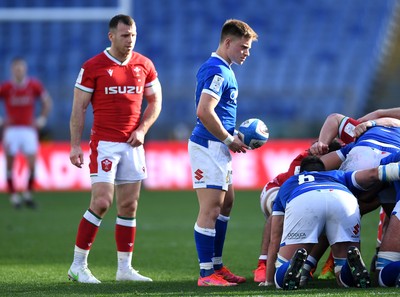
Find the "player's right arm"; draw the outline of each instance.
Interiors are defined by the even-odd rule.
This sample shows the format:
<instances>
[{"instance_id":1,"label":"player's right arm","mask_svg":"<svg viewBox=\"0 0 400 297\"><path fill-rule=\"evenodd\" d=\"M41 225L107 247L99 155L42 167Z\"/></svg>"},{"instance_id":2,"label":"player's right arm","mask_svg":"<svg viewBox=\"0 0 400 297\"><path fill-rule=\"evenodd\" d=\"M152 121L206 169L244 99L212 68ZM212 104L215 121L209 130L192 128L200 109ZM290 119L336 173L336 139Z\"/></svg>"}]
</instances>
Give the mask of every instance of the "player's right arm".
<instances>
[{"instance_id":1,"label":"player's right arm","mask_svg":"<svg viewBox=\"0 0 400 297\"><path fill-rule=\"evenodd\" d=\"M310 152L314 155L322 155L327 153L329 149L329 145L332 141L338 134L338 130L341 122L345 116L341 114L337 113L333 113L328 116L325 121L320 131L318 139L310 148Z\"/></svg>"},{"instance_id":2,"label":"player's right arm","mask_svg":"<svg viewBox=\"0 0 400 297\"><path fill-rule=\"evenodd\" d=\"M215 107L218 105L218 100L209 94L204 92L203 92L200 97L196 113L198 117L206 129L217 138L222 141L232 137L232 142L228 144L229 149L235 152L246 152L246 147L242 141L236 136L230 135L228 131L223 126L221 121L215 111Z\"/></svg>"},{"instance_id":3,"label":"player's right arm","mask_svg":"<svg viewBox=\"0 0 400 297\"><path fill-rule=\"evenodd\" d=\"M357 137L361 136L366 130L372 127L378 125L376 126L396 127L400 127L400 121L398 118L386 117L381 117L383 118L378 118L373 120L369 120L361 123L355 127L354 132L354 136Z\"/></svg>"},{"instance_id":4,"label":"player's right arm","mask_svg":"<svg viewBox=\"0 0 400 297\"><path fill-rule=\"evenodd\" d=\"M71 137L70 144L70 160L72 164L82 169L82 164L84 163L83 152L81 146L82 133L84 128L85 118L86 111L91 99L92 94L81 90L75 87L74 92L74 96L72 110L70 120L70 133Z\"/></svg>"}]
</instances>

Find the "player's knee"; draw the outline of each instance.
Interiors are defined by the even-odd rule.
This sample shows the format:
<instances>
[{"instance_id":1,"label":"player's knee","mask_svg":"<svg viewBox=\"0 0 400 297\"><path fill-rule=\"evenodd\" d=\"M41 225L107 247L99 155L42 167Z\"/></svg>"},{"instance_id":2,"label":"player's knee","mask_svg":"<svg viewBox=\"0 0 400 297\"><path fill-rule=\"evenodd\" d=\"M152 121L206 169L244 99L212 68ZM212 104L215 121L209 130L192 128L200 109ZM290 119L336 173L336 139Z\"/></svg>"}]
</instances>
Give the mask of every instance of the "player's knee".
<instances>
[{"instance_id":1,"label":"player's knee","mask_svg":"<svg viewBox=\"0 0 400 297\"><path fill-rule=\"evenodd\" d=\"M94 199L92 199L90 207L95 213L101 217L105 214L110 207L112 203L112 200L107 197L98 197Z\"/></svg>"}]
</instances>

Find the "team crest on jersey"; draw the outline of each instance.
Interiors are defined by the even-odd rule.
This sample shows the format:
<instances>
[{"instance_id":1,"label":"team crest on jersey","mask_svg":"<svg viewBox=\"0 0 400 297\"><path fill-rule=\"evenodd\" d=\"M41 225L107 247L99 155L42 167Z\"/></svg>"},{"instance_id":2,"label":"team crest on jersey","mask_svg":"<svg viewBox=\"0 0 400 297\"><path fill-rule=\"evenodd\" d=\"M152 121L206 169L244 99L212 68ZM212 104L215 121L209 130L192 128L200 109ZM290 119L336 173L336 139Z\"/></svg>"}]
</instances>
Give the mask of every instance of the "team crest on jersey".
<instances>
[{"instance_id":1,"label":"team crest on jersey","mask_svg":"<svg viewBox=\"0 0 400 297\"><path fill-rule=\"evenodd\" d=\"M137 75L137 77L140 76L141 68L137 66L136 65L133 69L133 71L136 77Z\"/></svg>"},{"instance_id":2,"label":"team crest on jersey","mask_svg":"<svg viewBox=\"0 0 400 297\"><path fill-rule=\"evenodd\" d=\"M110 76L111 77L113 73L113 70L112 69L108 69L107 71Z\"/></svg>"},{"instance_id":3,"label":"team crest on jersey","mask_svg":"<svg viewBox=\"0 0 400 297\"><path fill-rule=\"evenodd\" d=\"M101 166L103 171L108 172L111 170L112 166L112 162L110 160L106 159L105 159L101 161Z\"/></svg>"}]
</instances>

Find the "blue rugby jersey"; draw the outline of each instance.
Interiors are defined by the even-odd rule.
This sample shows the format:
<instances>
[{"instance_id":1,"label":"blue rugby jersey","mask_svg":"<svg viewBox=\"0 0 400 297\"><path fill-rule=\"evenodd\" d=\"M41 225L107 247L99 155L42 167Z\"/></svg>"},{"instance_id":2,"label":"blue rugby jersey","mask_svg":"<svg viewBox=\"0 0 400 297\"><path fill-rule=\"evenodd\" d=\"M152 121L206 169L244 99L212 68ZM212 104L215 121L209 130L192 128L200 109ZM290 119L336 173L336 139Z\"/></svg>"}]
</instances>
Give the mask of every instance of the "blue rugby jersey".
<instances>
[{"instance_id":1,"label":"blue rugby jersey","mask_svg":"<svg viewBox=\"0 0 400 297\"><path fill-rule=\"evenodd\" d=\"M275 200L273 207L273 212L284 213L286 206L286 204L300 195L309 191L317 190L336 189L351 193L357 193L363 189L356 183L354 175L356 171L347 172L336 170L332 170L330 171L315 171L309 172L305 171L289 178L281 187Z\"/></svg>"},{"instance_id":2,"label":"blue rugby jersey","mask_svg":"<svg viewBox=\"0 0 400 297\"><path fill-rule=\"evenodd\" d=\"M400 127L392 127L376 126L369 129L359 137L356 141L345 146L338 151L338 154L341 158L343 160L354 146L365 146L374 148L379 150L383 152L394 153L400 151Z\"/></svg>"},{"instance_id":3,"label":"blue rugby jersey","mask_svg":"<svg viewBox=\"0 0 400 297\"><path fill-rule=\"evenodd\" d=\"M195 96L195 107L197 108L201 95L203 92L207 93L216 98L218 101L215 111L225 129L233 136L236 124L237 106L238 86L235 75L229 64L222 58L215 53L212 53L211 57L200 67L196 76L197 80ZM219 141L216 137L211 134L204 126L198 118L197 119L196 125L193 130L190 139L194 142L206 146L208 140Z\"/></svg>"}]
</instances>

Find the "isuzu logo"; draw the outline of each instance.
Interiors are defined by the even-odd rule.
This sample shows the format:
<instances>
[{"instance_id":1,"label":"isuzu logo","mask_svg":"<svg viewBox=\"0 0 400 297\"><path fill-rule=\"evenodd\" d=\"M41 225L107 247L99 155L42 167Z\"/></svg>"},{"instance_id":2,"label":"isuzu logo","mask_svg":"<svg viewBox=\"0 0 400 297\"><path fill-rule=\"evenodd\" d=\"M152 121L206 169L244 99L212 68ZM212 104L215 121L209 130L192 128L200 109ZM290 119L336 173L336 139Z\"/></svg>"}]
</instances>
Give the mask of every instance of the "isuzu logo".
<instances>
[{"instance_id":1,"label":"isuzu logo","mask_svg":"<svg viewBox=\"0 0 400 297\"><path fill-rule=\"evenodd\" d=\"M143 93L143 86L113 86L109 87L105 87L105 94L138 94Z\"/></svg>"}]
</instances>

